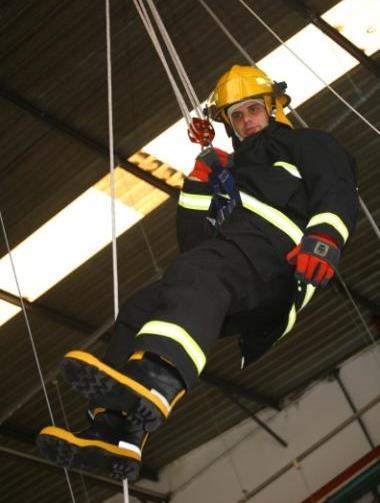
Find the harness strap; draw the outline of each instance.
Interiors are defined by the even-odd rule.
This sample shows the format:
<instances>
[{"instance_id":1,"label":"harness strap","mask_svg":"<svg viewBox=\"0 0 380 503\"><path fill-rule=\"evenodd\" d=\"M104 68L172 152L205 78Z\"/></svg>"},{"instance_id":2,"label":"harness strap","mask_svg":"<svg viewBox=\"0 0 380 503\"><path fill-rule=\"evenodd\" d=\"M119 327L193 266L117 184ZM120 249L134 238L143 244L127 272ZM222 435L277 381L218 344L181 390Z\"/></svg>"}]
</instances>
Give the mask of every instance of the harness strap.
<instances>
[{"instance_id":1,"label":"harness strap","mask_svg":"<svg viewBox=\"0 0 380 503\"><path fill-rule=\"evenodd\" d=\"M210 214L209 221L218 229L223 223L232 213L235 207L242 206L240 194L235 185L235 181L229 168L214 167L211 177L212 190L213 192L210 209Z\"/></svg>"}]
</instances>

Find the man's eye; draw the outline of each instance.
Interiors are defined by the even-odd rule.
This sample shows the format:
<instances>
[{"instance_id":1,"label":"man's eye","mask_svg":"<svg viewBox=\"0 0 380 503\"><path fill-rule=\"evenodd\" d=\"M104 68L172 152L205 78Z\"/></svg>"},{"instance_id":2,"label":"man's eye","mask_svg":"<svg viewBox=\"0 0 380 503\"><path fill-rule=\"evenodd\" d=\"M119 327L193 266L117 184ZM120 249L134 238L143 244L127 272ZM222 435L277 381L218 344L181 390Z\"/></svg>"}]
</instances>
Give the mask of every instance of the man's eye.
<instances>
[{"instance_id":1,"label":"man's eye","mask_svg":"<svg viewBox=\"0 0 380 503\"><path fill-rule=\"evenodd\" d=\"M242 115L241 113L234 113L233 115L232 113L232 117L234 120L238 120L241 119Z\"/></svg>"}]
</instances>

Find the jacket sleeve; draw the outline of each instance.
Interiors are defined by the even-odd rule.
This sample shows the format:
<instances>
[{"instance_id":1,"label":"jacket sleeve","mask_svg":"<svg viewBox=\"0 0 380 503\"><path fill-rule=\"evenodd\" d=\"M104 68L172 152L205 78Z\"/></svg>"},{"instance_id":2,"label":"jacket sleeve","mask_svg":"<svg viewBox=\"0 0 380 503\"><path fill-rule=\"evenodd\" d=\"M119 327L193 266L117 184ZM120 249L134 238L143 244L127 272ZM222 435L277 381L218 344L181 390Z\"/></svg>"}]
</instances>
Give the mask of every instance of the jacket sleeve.
<instances>
[{"instance_id":1,"label":"jacket sleeve","mask_svg":"<svg viewBox=\"0 0 380 503\"><path fill-rule=\"evenodd\" d=\"M182 252L186 251L213 235L213 228L211 224L207 219L208 211L211 203L212 191L210 184L186 179L178 201L176 225L177 227L177 237L180 250Z\"/></svg>"},{"instance_id":2,"label":"jacket sleeve","mask_svg":"<svg viewBox=\"0 0 380 503\"><path fill-rule=\"evenodd\" d=\"M299 156L298 162L309 203L309 220L306 226L306 233L321 232L329 235L336 240L340 247L344 245L353 231L356 222L358 207L358 199L356 173L356 164L354 158L328 133L311 129L303 130L299 138Z\"/></svg>"}]
</instances>

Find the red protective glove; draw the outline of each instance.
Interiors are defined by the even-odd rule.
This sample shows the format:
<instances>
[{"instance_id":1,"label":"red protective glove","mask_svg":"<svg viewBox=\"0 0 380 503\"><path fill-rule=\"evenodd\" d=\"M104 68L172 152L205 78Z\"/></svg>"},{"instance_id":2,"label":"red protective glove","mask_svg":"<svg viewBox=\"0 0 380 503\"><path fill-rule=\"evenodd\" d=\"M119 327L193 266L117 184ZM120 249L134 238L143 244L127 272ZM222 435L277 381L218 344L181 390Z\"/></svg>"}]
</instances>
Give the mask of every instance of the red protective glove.
<instances>
[{"instance_id":1,"label":"red protective glove","mask_svg":"<svg viewBox=\"0 0 380 503\"><path fill-rule=\"evenodd\" d=\"M295 278L305 283L310 283L315 286L326 286L329 281L333 276L339 262L340 256L340 250L334 239L327 235L315 233L315 234L305 235L302 239L301 243L295 247L287 254L286 258L289 263L295 266Z\"/></svg>"},{"instance_id":2,"label":"red protective glove","mask_svg":"<svg viewBox=\"0 0 380 503\"><path fill-rule=\"evenodd\" d=\"M212 172L213 167L231 167L232 163L232 157L226 152L220 149L211 147L202 151L196 158L193 170L188 176L190 178L195 178L200 181L205 183L209 181L209 178Z\"/></svg>"}]
</instances>

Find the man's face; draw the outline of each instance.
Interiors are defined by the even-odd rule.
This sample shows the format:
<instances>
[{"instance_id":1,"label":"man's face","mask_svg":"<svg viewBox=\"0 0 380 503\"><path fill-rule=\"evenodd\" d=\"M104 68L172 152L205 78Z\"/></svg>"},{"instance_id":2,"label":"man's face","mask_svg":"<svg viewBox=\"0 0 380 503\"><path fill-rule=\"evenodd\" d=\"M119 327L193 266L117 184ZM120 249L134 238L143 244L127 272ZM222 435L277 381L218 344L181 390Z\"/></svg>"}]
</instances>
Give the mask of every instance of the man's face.
<instances>
[{"instance_id":1,"label":"man's face","mask_svg":"<svg viewBox=\"0 0 380 503\"><path fill-rule=\"evenodd\" d=\"M242 104L233 110L233 111L230 115L231 122L234 129L240 137L245 138L258 132L268 126L269 122L269 116L264 105L256 102L249 101L247 102L242 102Z\"/></svg>"}]
</instances>

